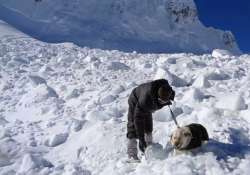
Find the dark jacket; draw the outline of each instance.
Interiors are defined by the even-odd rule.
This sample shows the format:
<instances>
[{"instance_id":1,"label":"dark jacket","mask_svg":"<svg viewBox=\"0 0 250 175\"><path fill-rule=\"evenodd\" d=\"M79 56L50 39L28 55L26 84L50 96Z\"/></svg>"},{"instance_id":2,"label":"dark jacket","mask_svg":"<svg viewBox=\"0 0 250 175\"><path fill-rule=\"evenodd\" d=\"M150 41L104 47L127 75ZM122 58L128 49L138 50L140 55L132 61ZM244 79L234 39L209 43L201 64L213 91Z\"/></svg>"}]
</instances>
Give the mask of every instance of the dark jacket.
<instances>
[{"instance_id":1,"label":"dark jacket","mask_svg":"<svg viewBox=\"0 0 250 175\"><path fill-rule=\"evenodd\" d=\"M162 86L168 86L169 88L169 93L174 92L168 82L168 81L164 79L160 79L151 82L142 84L135 88L130 95L128 100L129 108L128 114L127 137L130 138L136 138L143 139L144 137L144 133L148 133L152 132L153 128L152 113L155 111L160 109L167 104L162 105L158 101L158 89ZM174 97L174 93L173 94L172 101Z\"/></svg>"}]
</instances>

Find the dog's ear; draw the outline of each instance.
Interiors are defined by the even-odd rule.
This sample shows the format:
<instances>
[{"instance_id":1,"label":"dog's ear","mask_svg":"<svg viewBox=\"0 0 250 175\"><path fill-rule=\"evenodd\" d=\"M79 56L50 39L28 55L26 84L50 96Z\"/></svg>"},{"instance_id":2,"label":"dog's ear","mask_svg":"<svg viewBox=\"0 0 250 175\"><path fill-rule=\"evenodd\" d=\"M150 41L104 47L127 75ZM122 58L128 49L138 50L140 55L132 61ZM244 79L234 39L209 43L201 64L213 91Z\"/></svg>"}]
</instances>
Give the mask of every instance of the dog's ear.
<instances>
[{"instance_id":1,"label":"dog's ear","mask_svg":"<svg viewBox=\"0 0 250 175\"><path fill-rule=\"evenodd\" d=\"M184 132L184 136L187 137L189 136L192 137L192 134L189 132Z\"/></svg>"}]
</instances>

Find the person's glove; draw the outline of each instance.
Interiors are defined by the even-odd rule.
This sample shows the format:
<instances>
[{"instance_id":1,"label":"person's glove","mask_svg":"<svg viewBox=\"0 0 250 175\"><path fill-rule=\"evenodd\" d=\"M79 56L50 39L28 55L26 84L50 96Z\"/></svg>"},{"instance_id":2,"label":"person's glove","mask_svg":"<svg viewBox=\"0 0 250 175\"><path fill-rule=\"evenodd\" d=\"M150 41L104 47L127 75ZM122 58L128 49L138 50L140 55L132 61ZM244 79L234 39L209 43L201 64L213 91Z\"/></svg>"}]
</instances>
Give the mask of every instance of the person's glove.
<instances>
[{"instance_id":1,"label":"person's glove","mask_svg":"<svg viewBox=\"0 0 250 175\"><path fill-rule=\"evenodd\" d=\"M145 139L139 139L139 149L144 153L147 146L147 143L146 145Z\"/></svg>"}]
</instances>

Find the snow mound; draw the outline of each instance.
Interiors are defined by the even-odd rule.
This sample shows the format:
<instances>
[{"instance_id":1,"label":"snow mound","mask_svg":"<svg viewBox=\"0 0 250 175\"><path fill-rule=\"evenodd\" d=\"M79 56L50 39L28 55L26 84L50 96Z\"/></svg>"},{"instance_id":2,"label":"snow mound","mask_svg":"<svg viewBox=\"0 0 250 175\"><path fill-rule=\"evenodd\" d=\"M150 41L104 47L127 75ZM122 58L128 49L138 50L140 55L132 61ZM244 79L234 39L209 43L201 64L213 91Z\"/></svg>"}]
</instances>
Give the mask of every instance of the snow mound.
<instances>
[{"instance_id":1,"label":"snow mound","mask_svg":"<svg viewBox=\"0 0 250 175\"><path fill-rule=\"evenodd\" d=\"M108 70L118 71L119 70L129 70L130 68L130 67L123 63L119 62L111 62L108 66Z\"/></svg>"},{"instance_id":2,"label":"snow mound","mask_svg":"<svg viewBox=\"0 0 250 175\"><path fill-rule=\"evenodd\" d=\"M12 164L12 162L10 162L9 158L2 153L0 149L0 168L3 167L7 166Z\"/></svg>"},{"instance_id":3,"label":"snow mound","mask_svg":"<svg viewBox=\"0 0 250 175\"><path fill-rule=\"evenodd\" d=\"M195 89L191 89L185 93L182 99L182 101L191 102L201 102L204 98L205 96L203 92L197 88L193 88Z\"/></svg>"},{"instance_id":4,"label":"snow mound","mask_svg":"<svg viewBox=\"0 0 250 175\"><path fill-rule=\"evenodd\" d=\"M224 94L220 96L218 102L216 103L216 107L219 108L226 109L234 111L235 110L243 110L247 109L247 104L246 106L245 100L242 96L242 94Z\"/></svg>"},{"instance_id":5,"label":"snow mound","mask_svg":"<svg viewBox=\"0 0 250 175\"><path fill-rule=\"evenodd\" d=\"M113 100L114 102L117 97L113 95L107 95L105 96L100 99L100 103L103 104L108 104L113 102Z\"/></svg>"},{"instance_id":6,"label":"snow mound","mask_svg":"<svg viewBox=\"0 0 250 175\"><path fill-rule=\"evenodd\" d=\"M154 120L161 122L166 122L171 121L173 120L169 109L167 108L162 108L164 109L155 112L154 115ZM172 108L174 107L171 107L173 112L175 116L176 117L183 113L183 112L182 108L176 107Z\"/></svg>"},{"instance_id":7,"label":"snow mound","mask_svg":"<svg viewBox=\"0 0 250 175\"><path fill-rule=\"evenodd\" d=\"M122 92L125 91L125 87L121 85L117 85L119 86L116 86L112 89L111 94L118 95Z\"/></svg>"},{"instance_id":8,"label":"snow mound","mask_svg":"<svg viewBox=\"0 0 250 175\"><path fill-rule=\"evenodd\" d=\"M199 75L195 80L193 84L192 85L193 87L198 88L207 88L211 87L211 85L209 81L208 80L207 76L201 75Z\"/></svg>"},{"instance_id":9,"label":"snow mound","mask_svg":"<svg viewBox=\"0 0 250 175\"><path fill-rule=\"evenodd\" d=\"M146 148L145 152L145 156L146 160L152 161L153 160L162 160L166 158L167 156L167 152L164 151L166 150L164 150L162 145L158 143L154 143L150 145Z\"/></svg>"},{"instance_id":10,"label":"snow mound","mask_svg":"<svg viewBox=\"0 0 250 175\"><path fill-rule=\"evenodd\" d=\"M72 119L71 129L76 132L80 131L82 128L85 122L86 121L76 119Z\"/></svg>"},{"instance_id":11,"label":"snow mound","mask_svg":"<svg viewBox=\"0 0 250 175\"><path fill-rule=\"evenodd\" d=\"M21 98L19 102L20 105L26 107L31 106L37 103L41 103L49 99L50 98L58 98L58 96L54 89L53 89L45 84L41 84L35 87L30 89L30 91Z\"/></svg>"},{"instance_id":12,"label":"snow mound","mask_svg":"<svg viewBox=\"0 0 250 175\"><path fill-rule=\"evenodd\" d=\"M250 123L250 109L246 109L248 110L244 110L240 111L240 116L244 118L246 121Z\"/></svg>"},{"instance_id":13,"label":"snow mound","mask_svg":"<svg viewBox=\"0 0 250 175\"><path fill-rule=\"evenodd\" d=\"M208 80L227 80L231 78L230 75L229 75L222 70L216 69L212 70L211 70L204 74L206 75L203 76L207 77Z\"/></svg>"},{"instance_id":14,"label":"snow mound","mask_svg":"<svg viewBox=\"0 0 250 175\"><path fill-rule=\"evenodd\" d=\"M172 73L171 73L168 71L161 68L158 68L157 72L156 73L154 78L155 80L158 79L167 79L170 85L177 87L183 87L188 85L188 84L185 80L180 78Z\"/></svg>"},{"instance_id":15,"label":"snow mound","mask_svg":"<svg viewBox=\"0 0 250 175\"><path fill-rule=\"evenodd\" d=\"M91 175L91 172L76 164L70 164L68 165L67 165L64 167L65 171L63 174L68 175L68 174L71 175Z\"/></svg>"},{"instance_id":16,"label":"snow mound","mask_svg":"<svg viewBox=\"0 0 250 175\"><path fill-rule=\"evenodd\" d=\"M106 121L112 118L112 116L108 114L104 111L100 111L94 110L95 111L91 111L86 114L86 119L92 121Z\"/></svg>"},{"instance_id":17,"label":"snow mound","mask_svg":"<svg viewBox=\"0 0 250 175\"><path fill-rule=\"evenodd\" d=\"M47 140L46 140L45 144L50 147L55 147L62 144L67 140L69 135L67 134L69 133L61 133L53 135Z\"/></svg>"},{"instance_id":18,"label":"snow mound","mask_svg":"<svg viewBox=\"0 0 250 175\"><path fill-rule=\"evenodd\" d=\"M53 164L45 159L41 157L35 155L29 154L25 154L23 157L20 167L18 171L20 173L28 173L32 172L36 169L41 169L45 167L51 168L52 166L53 168Z\"/></svg>"},{"instance_id":19,"label":"snow mound","mask_svg":"<svg viewBox=\"0 0 250 175\"><path fill-rule=\"evenodd\" d=\"M47 83L45 79L39 76L35 75L29 75L29 77L33 85L36 86L41 84L45 84L46 86Z\"/></svg>"},{"instance_id":20,"label":"snow mound","mask_svg":"<svg viewBox=\"0 0 250 175\"><path fill-rule=\"evenodd\" d=\"M216 49L212 51L212 56L215 58L221 59L220 58L224 59L228 59L233 57L235 55L233 53L227 50L217 49Z\"/></svg>"},{"instance_id":21,"label":"snow mound","mask_svg":"<svg viewBox=\"0 0 250 175\"><path fill-rule=\"evenodd\" d=\"M23 37L27 37L27 35L26 35L20 31L10 26L6 23L4 21L0 20L0 26L1 28L0 37L13 35L16 36Z\"/></svg>"},{"instance_id":22,"label":"snow mound","mask_svg":"<svg viewBox=\"0 0 250 175\"><path fill-rule=\"evenodd\" d=\"M66 98L67 100L72 99L79 97L82 92L81 90L77 89L72 89L69 94L68 94Z\"/></svg>"}]
</instances>

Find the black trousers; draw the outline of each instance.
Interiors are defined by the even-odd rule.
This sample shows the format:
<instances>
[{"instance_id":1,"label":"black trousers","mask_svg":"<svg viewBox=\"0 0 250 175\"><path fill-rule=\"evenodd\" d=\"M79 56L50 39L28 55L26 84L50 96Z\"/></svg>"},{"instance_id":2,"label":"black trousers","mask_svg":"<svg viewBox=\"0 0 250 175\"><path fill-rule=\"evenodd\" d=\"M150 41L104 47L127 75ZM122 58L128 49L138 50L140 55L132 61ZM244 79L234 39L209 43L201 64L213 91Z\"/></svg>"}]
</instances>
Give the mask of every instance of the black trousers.
<instances>
[{"instance_id":1,"label":"black trousers","mask_svg":"<svg viewBox=\"0 0 250 175\"><path fill-rule=\"evenodd\" d=\"M138 126L138 130L139 129L143 130L144 134L147 133L152 133L153 129L153 124L152 113L147 113L143 112L138 114L138 112L136 115L138 116L135 116L135 107L137 105L129 100L128 105L129 103L128 115L127 132L127 138L131 139L134 138L138 138L136 129L135 124L135 117L138 117L143 118L143 126Z\"/></svg>"}]
</instances>

